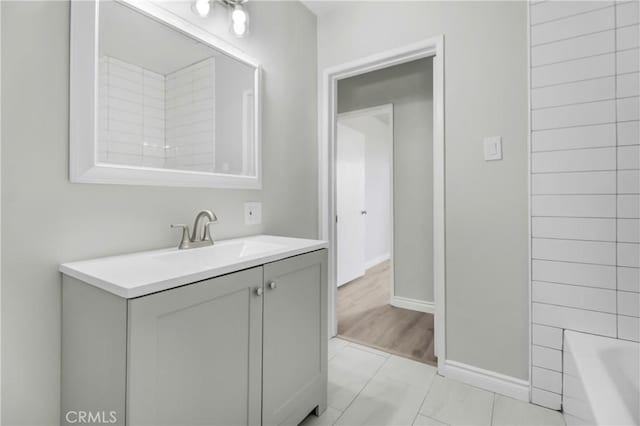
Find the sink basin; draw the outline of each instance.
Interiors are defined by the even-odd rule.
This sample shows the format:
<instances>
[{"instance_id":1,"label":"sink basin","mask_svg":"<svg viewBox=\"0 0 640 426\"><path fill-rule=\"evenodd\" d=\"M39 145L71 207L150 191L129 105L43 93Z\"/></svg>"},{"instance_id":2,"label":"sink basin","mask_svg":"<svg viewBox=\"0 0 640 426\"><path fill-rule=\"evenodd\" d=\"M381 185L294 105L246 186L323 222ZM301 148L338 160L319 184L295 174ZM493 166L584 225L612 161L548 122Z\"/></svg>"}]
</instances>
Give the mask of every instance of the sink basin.
<instances>
[{"instance_id":1,"label":"sink basin","mask_svg":"<svg viewBox=\"0 0 640 426\"><path fill-rule=\"evenodd\" d=\"M329 247L325 241L262 235L215 242L214 246L182 250L172 248L63 264L59 268L62 273L124 298L133 298L249 268L258 266L300 254Z\"/></svg>"},{"instance_id":2,"label":"sink basin","mask_svg":"<svg viewBox=\"0 0 640 426\"><path fill-rule=\"evenodd\" d=\"M212 263L224 263L249 257L265 254L285 248L286 246L279 244L249 240L243 241L224 241L220 243L216 243L212 246L168 252L152 256L152 259L159 262L176 262L187 267L207 267L212 265Z\"/></svg>"}]
</instances>

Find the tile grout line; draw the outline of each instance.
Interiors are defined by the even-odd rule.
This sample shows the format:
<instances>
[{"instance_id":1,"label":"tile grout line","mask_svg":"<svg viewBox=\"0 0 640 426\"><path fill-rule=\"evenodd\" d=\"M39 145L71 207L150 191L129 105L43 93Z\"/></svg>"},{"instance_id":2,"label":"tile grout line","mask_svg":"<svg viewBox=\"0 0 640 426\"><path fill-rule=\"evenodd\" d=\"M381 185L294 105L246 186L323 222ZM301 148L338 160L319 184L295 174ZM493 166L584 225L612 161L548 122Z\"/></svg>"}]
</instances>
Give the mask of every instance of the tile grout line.
<instances>
[{"instance_id":1,"label":"tile grout line","mask_svg":"<svg viewBox=\"0 0 640 426\"><path fill-rule=\"evenodd\" d=\"M618 194L619 190L618 161L618 90L618 82L617 73L618 71L617 56L616 52L614 63L614 72L616 75L614 82L615 108L614 114L616 122L615 131L616 152L615 159L616 170L615 179L616 199L614 204L616 220L615 223L615 237L616 241L615 260L615 284L616 288L615 307L616 318L615 325L616 330L615 334L617 339L619 335L618 322L619 324L618 311ZM614 50L617 50L617 44L618 40L617 33L617 2L614 2L614 28L616 28L616 35L614 39Z\"/></svg>"},{"instance_id":2,"label":"tile grout line","mask_svg":"<svg viewBox=\"0 0 640 426\"><path fill-rule=\"evenodd\" d=\"M384 359L384 361L369 378L361 389L357 393L346 407L342 410L340 414L333 424L334 426L352 405L371 381L377 374L390 358L390 357L384 358L384 356L376 354L372 352L367 351L354 346L352 342L350 342L344 347L351 347L355 349L363 351L373 355L383 357Z\"/></svg>"},{"instance_id":3,"label":"tile grout line","mask_svg":"<svg viewBox=\"0 0 640 426\"><path fill-rule=\"evenodd\" d=\"M574 219L613 219L615 220L616 218L612 216L582 216L560 215L532 215L533 218L551 218ZM623 219L638 219L638 217L620 217ZM633 194L619 194L622 195L635 195ZM579 262L568 262L571 263L581 263ZM609 195L615 195L614 193Z\"/></svg>"},{"instance_id":4,"label":"tile grout line","mask_svg":"<svg viewBox=\"0 0 640 426\"><path fill-rule=\"evenodd\" d=\"M599 57L607 55L615 55L620 52L625 52L635 50L639 47L632 47L621 49L616 49L614 46L614 50L612 50L594 54L567 59L533 65L531 67L532 70L555 65L563 64L575 61L585 60L590 58Z\"/></svg>"},{"instance_id":5,"label":"tile grout line","mask_svg":"<svg viewBox=\"0 0 640 426\"><path fill-rule=\"evenodd\" d=\"M538 111L542 111L557 108L565 108L571 106L589 104L604 102L611 101L618 99L614 96L612 97L599 98L594 100L578 101L571 102L564 104L532 107L532 112ZM631 96L626 96L629 98L634 98L639 96L633 95ZM611 78L610 76L606 78Z\"/></svg>"},{"instance_id":6,"label":"tile grout line","mask_svg":"<svg viewBox=\"0 0 640 426\"><path fill-rule=\"evenodd\" d=\"M588 100L580 101L576 101L565 103L544 105L536 107L531 108L532 112L543 111L550 109L556 108L560 108L593 103L609 101L617 99L614 97L602 97L604 98L599 98ZM627 96L627 98L634 98L638 96L633 95L631 96Z\"/></svg>"},{"instance_id":7,"label":"tile grout line","mask_svg":"<svg viewBox=\"0 0 640 426\"><path fill-rule=\"evenodd\" d=\"M534 65L532 63L531 67L532 71L545 67L562 64L569 63L574 61L578 61L585 60L591 58L604 56L609 55L615 55L616 51L614 50L583 56L567 59L559 60L551 62Z\"/></svg>"},{"instance_id":8,"label":"tile grout line","mask_svg":"<svg viewBox=\"0 0 640 426\"><path fill-rule=\"evenodd\" d=\"M414 426L418 417L419 415L420 417L420 411L421 405L418 409L418 410L413 418L411 425Z\"/></svg>"},{"instance_id":9,"label":"tile grout line","mask_svg":"<svg viewBox=\"0 0 640 426\"><path fill-rule=\"evenodd\" d=\"M437 369L431 380L431 382L427 391L419 407L415 417L414 418L414 423L418 416L421 415L421 410L423 406L431 392L433 387L433 383L437 375L438 376L439 375ZM425 416L433 419L436 420L441 423L444 423L430 416Z\"/></svg>"},{"instance_id":10,"label":"tile grout line","mask_svg":"<svg viewBox=\"0 0 640 426\"><path fill-rule=\"evenodd\" d=\"M553 394L561 396L562 395L554 391L547 389L546 389L532 385L532 388L535 389L545 391L543 392L553 393ZM553 410L555 411L557 411L558 410ZM554 409L550 409L552 410Z\"/></svg>"},{"instance_id":11,"label":"tile grout line","mask_svg":"<svg viewBox=\"0 0 640 426\"><path fill-rule=\"evenodd\" d=\"M549 149L533 150L531 154L539 153L562 152L566 151L589 150L593 150L607 148L615 148L615 145L603 145L601 146L585 146L581 147L563 148ZM625 145L628 146L638 146L636 145Z\"/></svg>"},{"instance_id":12,"label":"tile grout line","mask_svg":"<svg viewBox=\"0 0 640 426\"><path fill-rule=\"evenodd\" d=\"M559 126L539 128L532 128L532 132L538 132L556 130L570 129L583 127L590 126L594 126L610 124L616 124L616 121L602 121L604 122L589 123L585 124L585 123L576 124L565 126ZM626 120L629 121L639 121L637 120ZM612 102L611 100L609 101L602 101L605 102Z\"/></svg>"},{"instance_id":13,"label":"tile grout line","mask_svg":"<svg viewBox=\"0 0 640 426\"><path fill-rule=\"evenodd\" d=\"M617 316L617 312L610 312L581 307L572 306L568 305L564 305L556 303L551 303L543 301L532 300L532 304L534 304L550 306L569 309L584 311L592 313L597 313L601 314ZM595 333L588 333L591 334L597 334Z\"/></svg>"},{"instance_id":14,"label":"tile grout line","mask_svg":"<svg viewBox=\"0 0 640 426\"><path fill-rule=\"evenodd\" d=\"M638 74L640 71L625 71L618 74L606 74L598 75L590 77L582 78L575 80L559 81L559 82L543 84L531 87L532 92L555 87L562 86L566 86L598 80L602 80L611 78L615 78L618 76L625 76L633 74ZM615 54L610 54L615 61ZM633 95L627 97L634 97ZM596 125L595 123L590 125Z\"/></svg>"},{"instance_id":15,"label":"tile grout line","mask_svg":"<svg viewBox=\"0 0 640 426\"><path fill-rule=\"evenodd\" d=\"M593 77L584 78L576 80L561 81L556 83L544 84L536 86L532 84L530 88L532 92L536 90L555 87L558 86L574 84L579 83L586 82L594 80L603 79L614 77L615 79L616 75L614 74L606 74L602 75L598 75ZM634 72L628 72L631 73L636 73Z\"/></svg>"},{"instance_id":16,"label":"tile grout line","mask_svg":"<svg viewBox=\"0 0 640 426\"><path fill-rule=\"evenodd\" d=\"M639 97L639 95L628 95L624 96L602 97L587 100L575 101L565 103L553 104L543 104L540 106L532 107L531 111L542 111L555 108L560 108L572 106L588 104L609 101L623 99L631 99ZM611 76L602 79L612 79L615 77ZM636 120L628 120L631 121L638 121ZM638 74L637 72L632 74Z\"/></svg>"},{"instance_id":17,"label":"tile grout line","mask_svg":"<svg viewBox=\"0 0 640 426\"><path fill-rule=\"evenodd\" d=\"M531 88L532 92L538 93L542 90L556 88L560 86L575 86L584 83L595 82L599 80L604 80L617 79L618 76L625 76L635 74L639 74L640 71L630 71L622 73L616 74L611 74L570 81L538 86ZM564 106L564 104L559 105L554 105L543 107L538 107L535 109L548 108L558 106ZM630 95L625 97L635 97L638 95ZM565 105L570 105L570 103Z\"/></svg>"},{"instance_id":18,"label":"tile grout line","mask_svg":"<svg viewBox=\"0 0 640 426\"><path fill-rule=\"evenodd\" d=\"M532 260L536 260L553 262L564 263L568 263L580 265L605 266L603 267L618 267L614 264L604 263L600 263L580 261L576 261L563 259L552 259L536 257L532 257ZM629 267L635 267L633 266L626 266ZM619 266L625 266L624 264Z\"/></svg>"},{"instance_id":19,"label":"tile grout line","mask_svg":"<svg viewBox=\"0 0 640 426\"><path fill-rule=\"evenodd\" d=\"M600 243L605 244L614 244L618 241L609 239L592 239L568 237L548 236L532 236L532 239L541 240L563 241L572 242ZM568 217L567 219L573 220L574 219L583 219L581 218L576 218ZM594 220L593 218L589 220ZM600 220L605 220L604 218Z\"/></svg>"},{"instance_id":20,"label":"tile grout line","mask_svg":"<svg viewBox=\"0 0 640 426\"><path fill-rule=\"evenodd\" d=\"M578 16L587 14L605 9L614 6L612 5L606 5L608 6L597 7L597 8L572 14L554 18L544 21L540 21L535 23L531 22L529 26L534 27L541 25L553 22L555 22L571 18Z\"/></svg>"},{"instance_id":21,"label":"tile grout line","mask_svg":"<svg viewBox=\"0 0 640 426\"><path fill-rule=\"evenodd\" d=\"M583 284L567 283L558 282L542 280L532 280L533 283L540 283L556 285L582 288L598 290L609 291L616 291L616 289L614 288L601 287L593 286L588 286Z\"/></svg>"},{"instance_id":22,"label":"tile grout line","mask_svg":"<svg viewBox=\"0 0 640 426\"><path fill-rule=\"evenodd\" d=\"M531 44L531 49L538 47L542 47L551 45L555 43L559 43L573 40L598 34L604 33L610 31L615 32L616 28L613 27L602 29L585 33L582 33L575 35L554 40L539 43L535 44ZM609 6L612 7L614 6ZM627 25L630 26L632 25Z\"/></svg>"},{"instance_id":23,"label":"tile grout line","mask_svg":"<svg viewBox=\"0 0 640 426\"><path fill-rule=\"evenodd\" d=\"M590 31L585 33L580 33L573 35L553 40L541 42L535 44L531 44L530 48L537 48L535 47L545 46L576 39L606 32L611 31L615 33L618 29L621 29L631 27L638 25L638 23L634 23L617 26L614 22L614 26L594 31ZM613 8L618 6L611 5L606 8ZM621 50L629 50L634 48L627 48ZM595 11L601 11L604 9L598 9ZM615 11L614 13L614 20L615 22Z\"/></svg>"},{"instance_id":24,"label":"tile grout line","mask_svg":"<svg viewBox=\"0 0 640 426\"><path fill-rule=\"evenodd\" d=\"M568 175L566 174L575 175L581 175L598 173L601 174L609 174L613 173L617 171L616 169L583 169L569 170L563 169L565 170L556 170L536 171L532 171L531 175ZM606 147L602 148L594 148L591 150L586 151L591 151L599 149L610 151L615 151L617 147ZM556 153L564 153L564 150L558 150L556 151L550 151ZM569 150L572 151L580 151L583 149L577 149L575 150ZM625 170L636 170L634 169L622 169ZM571 152L572 156L576 153ZM578 195L583 195L581 194L575 194Z\"/></svg>"},{"instance_id":25,"label":"tile grout line","mask_svg":"<svg viewBox=\"0 0 640 426\"><path fill-rule=\"evenodd\" d=\"M563 371L561 370L556 370L551 368L538 365L534 364L532 364L532 368L533 367L543 370L556 373L563 374ZM555 349L558 350L556 351L562 352L562 350Z\"/></svg>"}]
</instances>

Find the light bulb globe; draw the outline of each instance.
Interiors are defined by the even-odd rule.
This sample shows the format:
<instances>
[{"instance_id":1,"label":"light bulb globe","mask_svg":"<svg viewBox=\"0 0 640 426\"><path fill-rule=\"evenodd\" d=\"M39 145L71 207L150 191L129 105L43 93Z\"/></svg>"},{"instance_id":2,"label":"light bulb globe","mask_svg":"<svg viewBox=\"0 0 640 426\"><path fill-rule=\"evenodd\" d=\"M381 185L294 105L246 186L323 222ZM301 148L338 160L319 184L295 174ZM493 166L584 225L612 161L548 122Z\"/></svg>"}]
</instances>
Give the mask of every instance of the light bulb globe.
<instances>
[{"instance_id":1,"label":"light bulb globe","mask_svg":"<svg viewBox=\"0 0 640 426\"><path fill-rule=\"evenodd\" d=\"M249 18L248 14L245 8L241 4L236 4L233 8L231 14L231 23L230 28L232 33L237 37L243 37L247 34L248 30Z\"/></svg>"},{"instance_id":2,"label":"light bulb globe","mask_svg":"<svg viewBox=\"0 0 640 426\"><path fill-rule=\"evenodd\" d=\"M201 17L206 17L209 15L211 8L210 1L208 0L195 0L193 7L194 12Z\"/></svg>"}]
</instances>

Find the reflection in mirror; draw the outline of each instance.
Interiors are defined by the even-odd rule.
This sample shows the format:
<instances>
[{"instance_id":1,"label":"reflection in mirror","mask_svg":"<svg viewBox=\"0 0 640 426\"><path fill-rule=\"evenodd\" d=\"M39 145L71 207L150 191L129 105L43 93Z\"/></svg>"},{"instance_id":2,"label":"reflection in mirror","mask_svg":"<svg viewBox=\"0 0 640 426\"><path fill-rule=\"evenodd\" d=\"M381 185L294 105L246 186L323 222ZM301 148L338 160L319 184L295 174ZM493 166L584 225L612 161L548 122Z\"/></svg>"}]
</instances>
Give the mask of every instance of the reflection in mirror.
<instances>
[{"instance_id":1,"label":"reflection in mirror","mask_svg":"<svg viewBox=\"0 0 640 426\"><path fill-rule=\"evenodd\" d=\"M228 56L209 46L126 5L111 1L100 1L99 6L99 70L97 150L97 162L108 164L248 176L256 176L254 77L255 68Z\"/></svg>"}]
</instances>

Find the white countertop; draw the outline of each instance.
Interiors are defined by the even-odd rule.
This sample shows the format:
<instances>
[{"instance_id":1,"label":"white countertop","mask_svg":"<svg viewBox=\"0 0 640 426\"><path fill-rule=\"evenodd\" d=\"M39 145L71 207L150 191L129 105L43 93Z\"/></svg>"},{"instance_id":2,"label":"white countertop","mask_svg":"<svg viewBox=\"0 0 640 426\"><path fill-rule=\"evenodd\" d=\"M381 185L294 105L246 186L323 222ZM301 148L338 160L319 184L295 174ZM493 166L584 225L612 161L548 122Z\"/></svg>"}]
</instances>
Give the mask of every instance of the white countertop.
<instances>
[{"instance_id":1,"label":"white countertop","mask_svg":"<svg viewBox=\"0 0 640 426\"><path fill-rule=\"evenodd\" d=\"M174 248L137 253L62 264L59 269L62 273L124 298L133 298L233 272L280 260L285 258L329 247L326 241L263 235L258 235L228 240L216 241L214 245L209 247L181 250Z\"/></svg>"}]
</instances>

